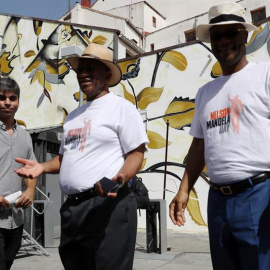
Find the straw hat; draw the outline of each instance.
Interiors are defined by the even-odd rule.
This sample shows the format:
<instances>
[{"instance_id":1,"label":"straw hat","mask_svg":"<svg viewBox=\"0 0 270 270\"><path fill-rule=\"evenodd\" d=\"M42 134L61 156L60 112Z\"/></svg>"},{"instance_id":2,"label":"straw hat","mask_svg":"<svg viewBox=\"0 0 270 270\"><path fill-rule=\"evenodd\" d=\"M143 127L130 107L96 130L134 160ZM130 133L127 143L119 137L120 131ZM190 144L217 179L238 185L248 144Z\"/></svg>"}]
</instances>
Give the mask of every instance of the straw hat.
<instances>
[{"instance_id":1,"label":"straw hat","mask_svg":"<svg viewBox=\"0 0 270 270\"><path fill-rule=\"evenodd\" d=\"M243 25L248 32L253 31L258 31L259 29L255 26L249 23L245 23L245 9L240 5L236 3L230 2L226 2L212 6L209 10L209 24L202 24L197 26L196 31L198 37L201 41L206 42L210 42L210 38L209 33L210 28L217 25L238 24L239 24Z\"/></svg>"},{"instance_id":2,"label":"straw hat","mask_svg":"<svg viewBox=\"0 0 270 270\"><path fill-rule=\"evenodd\" d=\"M75 72L77 73L77 71L80 59L87 59L91 60L94 59L99 61L105 65L110 69L111 73L111 77L107 85L111 87L116 85L120 82L122 75L121 71L119 67L113 60L113 55L112 51L105 47L101 45L94 43L90 43L86 48L83 53L80 57L71 57L67 59L67 60Z\"/></svg>"}]
</instances>

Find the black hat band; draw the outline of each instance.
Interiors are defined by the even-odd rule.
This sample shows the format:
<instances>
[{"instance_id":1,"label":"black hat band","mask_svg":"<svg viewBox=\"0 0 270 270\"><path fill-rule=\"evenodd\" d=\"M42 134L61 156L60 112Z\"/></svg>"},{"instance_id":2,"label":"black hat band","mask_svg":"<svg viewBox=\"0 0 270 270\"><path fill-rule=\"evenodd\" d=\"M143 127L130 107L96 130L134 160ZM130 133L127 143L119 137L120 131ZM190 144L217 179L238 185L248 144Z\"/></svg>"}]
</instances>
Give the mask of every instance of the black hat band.
<instances>
[{"instance_id":1,"label":"black hat band","mask_svg":"<svg viewBox=\"0 0 270 270\"><path fill-rule=\"evenodd\" d=\"M210 20L210 24L221 23L219 22L234 21L245 22L244 18L241 17L236 15L230 14L222 14L224 15L220 15Z\"/></svg>"}]
</instances>

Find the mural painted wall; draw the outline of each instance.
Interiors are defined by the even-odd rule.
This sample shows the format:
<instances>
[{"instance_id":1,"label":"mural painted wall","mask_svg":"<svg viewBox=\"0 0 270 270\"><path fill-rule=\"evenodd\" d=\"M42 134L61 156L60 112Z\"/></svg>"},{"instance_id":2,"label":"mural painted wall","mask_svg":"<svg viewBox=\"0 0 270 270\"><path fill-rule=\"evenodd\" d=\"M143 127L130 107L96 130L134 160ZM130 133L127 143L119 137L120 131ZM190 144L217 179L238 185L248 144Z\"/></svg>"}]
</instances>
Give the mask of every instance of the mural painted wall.
<instances>
[{"instance_id":1,"label":"mural painted wall","mask_svg":"<svg viewBox=\"0 0 270 270\"><path fill-rule=\"evenodd\" d=\"M66 60L61 57L65 49L69 47L76 47L82 51L91 42L99 43L105 46L113 48L114 31L105 31L79 26L50 21L45 21L28 18L12 17L4 15L0 15L0 66L1 75L9 76L15 79L18 83L21 89L20 106L16 116L19 121L29 129L54 126L63 123L65 116L79 105L78 98L78 94L79 88L74 71L71 70Z\"/></svg>"},{"instance_id":2,"label":"mural painted wall","mask_svg":"<svg viewBox=\"0 0 270 270\"><path fill-rule=\"evenodd\" d=\"M151 199L164 199L163 191L165 186L165 198L168 206L178 190L185 166L185 161L192 138L189 134L190 127L195 111L194 99L199 87L221 75L221 67L211 52L210 45L197 42L190 45L185 45L154 53L130 60L123 61L119 63L124 74L122 81L114 92L128 99L147 115L147 131L150 142L141 171L138 174L149 189ZM205 168L192 191L186 214L187 222L183 230L207 230L207 216L206 212L209 181ZM259 27L260 31L251 34L247 46L248 61L270 61L269 21ZM145 217L142 212L139 222L140 227L145 226ZM169 216L167 224L169 229L179 229L170 221ZM225 132L224 127L220 126L220 132ZM165 162L167 157L167 166Z\"/></svg>"},{"instance_id":3,"label":"mural painted wall","mask_svg":"<svg viewBox=\"0 0 270 270\"><path fill-rule=\"evenodd\" d=\"M194 101L197 91L202 85L220 75L221 71L220 65L212 54L209 45L195 42L190 44L166 49L125 61L119 61L123 74L122 82L117 86L111 89L115 94L120 95L132 102L140 110L145 121L150 143L139 175L149 190L151 199L163 199L164 194L168 205L178 190L185 166L185 161L192 138L188 133L194 114L195 106ZM75 45L83 50L91 41L113 48L114 32L105 31L56 22L6 16L0 15L0 66L1 75L8 75L17 81L21 89L20 107L16 117L28 129L42 128L62 124L66 115L79 106L79 88L74 71L71 70L66 60L61 56L64 49ZM206 208L209 182L205 169L192 191L188 206L187 221L186 226L180 230L207 230ZM252 34L247 45L248 61L270 61L270 38L269 21L260 26L260 31ZM139 219L139 227L145 227L145 214L142 210ZM179 229L172 224L168 216L168 229Z\"/></svg>"}]
</instances>

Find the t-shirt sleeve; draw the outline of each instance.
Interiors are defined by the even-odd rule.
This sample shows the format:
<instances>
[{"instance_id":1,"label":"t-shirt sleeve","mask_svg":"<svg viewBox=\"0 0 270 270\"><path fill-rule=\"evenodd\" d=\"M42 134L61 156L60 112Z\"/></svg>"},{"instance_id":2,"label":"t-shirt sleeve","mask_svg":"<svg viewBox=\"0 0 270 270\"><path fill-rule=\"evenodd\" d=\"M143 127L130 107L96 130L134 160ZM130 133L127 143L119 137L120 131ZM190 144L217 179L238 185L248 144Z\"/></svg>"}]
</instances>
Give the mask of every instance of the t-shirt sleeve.
<instances>
[{"instance_id":1,"label":"t-shirt sleeve","mask_svg":"<svg viewBox=\"0 0 270 270\"><path fill-rule=\"evenodd\" d=\"M146 132L146 126L143 122L141 115L133 105L128 103L129 104L125 104L119 123L119 136L124 153L126 154L131 151L143 144L147 145L149 143L148 138Z\"/></svg>"},{"instance_id":2,"label":"t-shirt sleeve","mask_svg":"<svg viewBox=\"0 0 270 270\"><path fill-rule=\"evenodd\" d=\"M201 94L200 96L201 91L199 90L195 98L195 114L192 122L191 127L189 134L194 137L199 138L204 138L203 131L199 118L200 114L200 106L199 106L201 98Z\"/></svg>"}]
</instances>

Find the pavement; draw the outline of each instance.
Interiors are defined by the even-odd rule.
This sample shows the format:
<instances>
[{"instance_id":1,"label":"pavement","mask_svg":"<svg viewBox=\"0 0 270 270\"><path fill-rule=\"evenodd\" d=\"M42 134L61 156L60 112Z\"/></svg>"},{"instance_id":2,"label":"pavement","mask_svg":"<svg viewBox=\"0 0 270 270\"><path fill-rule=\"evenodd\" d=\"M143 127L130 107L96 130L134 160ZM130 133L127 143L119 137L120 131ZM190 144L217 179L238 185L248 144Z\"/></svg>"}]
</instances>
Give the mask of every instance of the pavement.
<instances>
[{"instance_id":1,"label":"pavement","mask_svg":"<svg viewBox=\"0 0 270 270\"><path fill-rule=\"evenodd\" d=\"M167 249L159 255L159 251L147 253L146 240L146 233L145 229L138 229L137 235L135 255L133 270L150 270L154 269L163 270L213 270L210 255L208 233L207 231L191 232L182 232L171 230L167 230ZM46 270L64 270L58 252L59 239L54 239L54 246L45 248L45 250L49 255L47 256L38 252L34 249L26 251L19 251L12 267L11 270L35 270L39 269ZM162 249L164 250L164 244Z\"/></svg>"}]
</instances>

